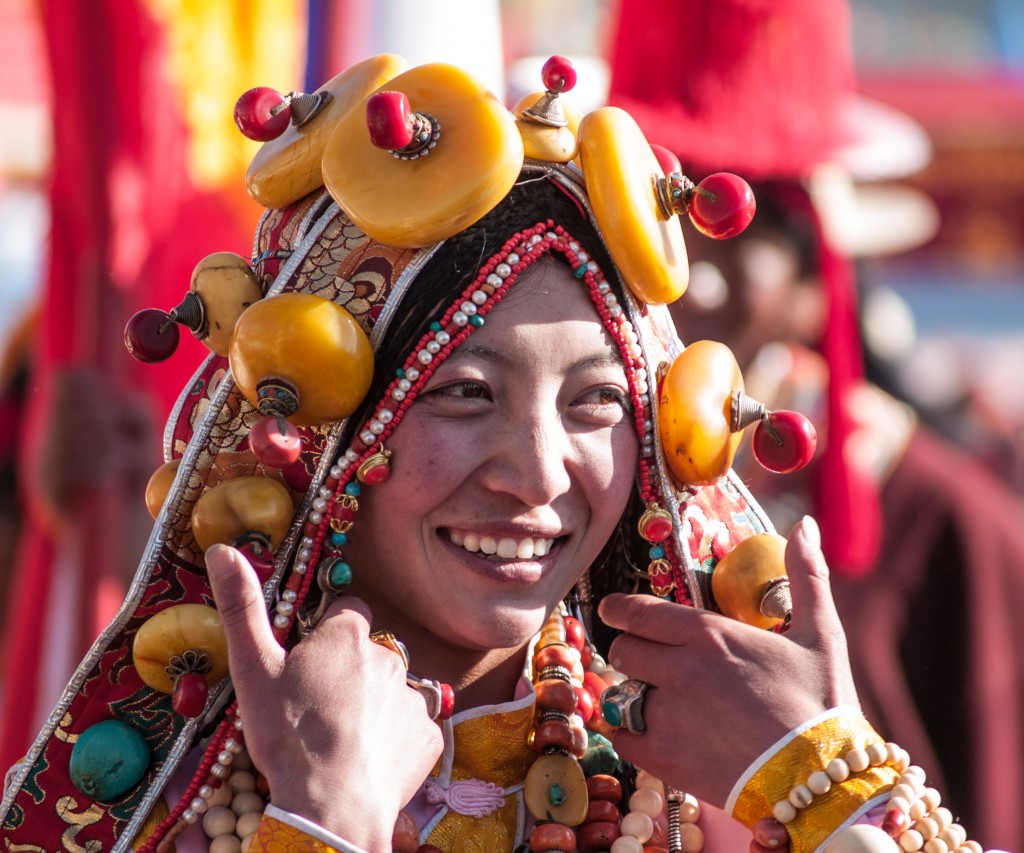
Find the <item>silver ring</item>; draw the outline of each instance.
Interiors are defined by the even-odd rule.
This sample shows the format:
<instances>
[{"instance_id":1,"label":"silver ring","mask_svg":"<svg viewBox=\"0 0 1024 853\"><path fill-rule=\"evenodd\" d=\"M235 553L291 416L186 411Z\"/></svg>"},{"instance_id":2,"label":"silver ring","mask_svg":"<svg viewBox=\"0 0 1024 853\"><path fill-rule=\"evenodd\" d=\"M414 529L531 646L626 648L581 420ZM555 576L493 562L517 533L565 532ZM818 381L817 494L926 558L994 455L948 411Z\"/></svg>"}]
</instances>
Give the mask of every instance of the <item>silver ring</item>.
<instances>
[{"instance_id":1,"label":"silver ring","mask_svg":"<svg viewBox=\"0 0 1024 853\"><path fill-rule=\"evenodd\" d=\"M608 688L601 694L601 711L606 722L617 728L624 728L633 734L644 734L647 729L643 716L643 707L644 695L649 686L646 682L636 679L628 679L620 684Z\"/></svg>"},{"instance_id":2,"label":"silver ring","mask_svg":"<svg viewBox=\"0 0 1024 853\"><path fill-rule=\"evenodd\" d=\"M428 679L421 679L407 673L406 680L407 685L421 694L426 702L428 715L431 720L435 721L439 718L442 708L442 690L439 682Z\"/></svg>"},{"instance_id":3,"label":"silver ring","mask_svg":"<svg viewBox=\"0 0 1024 853\"><path fill-rule=\"evenodd\" d=\"M390 650L397 654L402 659L405 670L408 672L410 661L408 652L404 644L398 640L395 634L388 630L378 630L373 632L369 635L369 639L374 643Z\"/></svg>"}]
</instances>

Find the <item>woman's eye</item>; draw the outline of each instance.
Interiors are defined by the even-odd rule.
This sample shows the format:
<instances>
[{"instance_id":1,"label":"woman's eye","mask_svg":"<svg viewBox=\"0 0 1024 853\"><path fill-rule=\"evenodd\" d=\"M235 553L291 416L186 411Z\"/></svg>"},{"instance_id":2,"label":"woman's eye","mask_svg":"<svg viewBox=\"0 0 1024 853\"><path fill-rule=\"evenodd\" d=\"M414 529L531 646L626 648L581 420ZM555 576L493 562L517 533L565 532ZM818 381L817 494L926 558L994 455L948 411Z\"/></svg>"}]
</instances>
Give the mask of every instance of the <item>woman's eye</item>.
<instances>
[{"instance_id":1,"label":"woman's eye","mask_svg":"<svg viewBox=\"0 0 1024 853\"><path fill-rule=\"evenodd\" d=\"M480 399L487 400L491 399L490 392L484 384L474 381L457 381L431 389L426 393L436 398L465 399Z\"/></svg>"},{"instance_id":2,"label":"woman's eye","mask_svg":"<svg viewBox=\"0 0 1024 853\"><path fill-rule=\"evenodd\" d=\"M633 406L628 396L621 388L613 386L594 388L575 400L574 407L588 411L592 411L604 418L612 417L619 418L624 414L632 413Z\"/></svg>"}]
</instances>

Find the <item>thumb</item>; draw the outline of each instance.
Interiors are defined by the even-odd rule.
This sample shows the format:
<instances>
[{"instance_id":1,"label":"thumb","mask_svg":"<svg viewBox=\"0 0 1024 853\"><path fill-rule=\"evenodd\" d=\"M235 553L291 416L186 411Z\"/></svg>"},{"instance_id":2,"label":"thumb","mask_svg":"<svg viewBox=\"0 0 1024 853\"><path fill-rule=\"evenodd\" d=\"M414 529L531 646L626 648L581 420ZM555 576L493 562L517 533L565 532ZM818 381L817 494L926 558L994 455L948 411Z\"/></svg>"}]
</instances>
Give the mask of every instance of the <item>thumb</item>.
<instances>
[{"instance_id":1,"label":"thumb","mask_svg":"<svg viewBox=\"0 0 1024 853\"><path fill-rule=\"evenodd\" d=\"M221 544L214 544L205 551L205 559L215 601L227 639L229 665L236 688L262 676L267 677L279 670L284 661L285 653L273 635L261 587L255 572L247 560L237 549Z\"/></svg>"},{"instance_id":2,"label":"thumb","mask_svg":"<svg viewBox=\"0 0 1024 853\"><path fill-rule=\"evenodd\" d=\"M808 515L793 527L785 553L785 561L793 602L792 624L787 636L805 646L817 645L826 638L832 638L843 633L830 588L829 571L820 546L820 530L815 520Z\"/></svg>"}]
</instances>

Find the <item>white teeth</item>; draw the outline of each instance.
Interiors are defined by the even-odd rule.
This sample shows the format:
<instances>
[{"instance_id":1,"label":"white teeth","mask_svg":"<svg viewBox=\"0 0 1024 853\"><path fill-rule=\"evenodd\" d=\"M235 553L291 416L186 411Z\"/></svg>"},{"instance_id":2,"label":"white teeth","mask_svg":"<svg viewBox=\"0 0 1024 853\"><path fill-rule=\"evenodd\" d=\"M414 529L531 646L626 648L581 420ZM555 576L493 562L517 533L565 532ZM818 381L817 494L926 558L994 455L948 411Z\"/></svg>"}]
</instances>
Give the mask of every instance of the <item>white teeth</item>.
<instances>
[{"instance_id":1,"label":"white teeth","mask_svg":"<svg viewBox=\"0 0 1024 853\"><path fill-rule=\"evenodd\" d=\"M452 531L450 537L453 543L472 553L482 553L489 556L494 555L501 559L509 560L513 559L530 560L542 557L549 553L553 544L553 539L527 537L519 540L509 537L498 538L472 533L463 534Z\"/></svg>"}]
</instances>

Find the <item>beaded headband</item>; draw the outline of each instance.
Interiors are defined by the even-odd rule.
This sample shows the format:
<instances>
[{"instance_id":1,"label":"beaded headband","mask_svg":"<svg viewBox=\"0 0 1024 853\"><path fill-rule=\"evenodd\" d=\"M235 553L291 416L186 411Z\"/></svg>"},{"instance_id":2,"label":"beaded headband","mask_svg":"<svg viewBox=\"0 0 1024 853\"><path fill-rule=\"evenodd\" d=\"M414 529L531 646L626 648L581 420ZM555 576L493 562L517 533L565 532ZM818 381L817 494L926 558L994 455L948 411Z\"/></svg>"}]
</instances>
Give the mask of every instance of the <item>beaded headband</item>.
<instances>
[{"instance_id":1,"label":"beaded headband","mask_svg":"<svg viewBox=\"0 0 1024 853\"><path fill-rule=\"evenodd\" d=\"M679 602L717 608L736 597L732 615L776 627L785 619L785 602L764 594L779 577L777 561L748 558L749 545L774 535L770 523L728 468L741 427L752 420L771 436L773 415L747 401L722 347L681 348L661 300L685 286L685 250L677 222L664 208L686 209L692 199L709 199L683 178L665 179L654 152L621 110L583 118L576 133L557 123L572 70L562 60L545 70L545 91L513 120L477 83L449 66L427 66L401 74L397 57L371 59L330 82L318 95L319 111L305 111L259 153L250 171L250 189L269 206L258 229L251 263L223 253L200 262L182 306L133 318L126 335L130 350L148 359L165 354L180 322L208 344L212 353L180 398L164 436L165 462L146 491L156 524L126 602L82 663L4 797L4 829L11 842L50 850L69 849L64 842L127 851L172 774L201 735L209 738L204 758L188 789L143 848L150 850L194 820L193 800L221 783L244 736L230 700L225 647L205 572L203 552L213 542L229 542L245 551L262 577L277 639L289 643L315 623L313 584L325 596L345 586L349 570L342 557L363 490L388 476L386 442L436 366L480 324L527 267L546 252L565 257L623 358L641 449L637 488L644 505L638 531L650 543L650 592ZM448 238L486 217L513 189L528 193L535 184L560 190L588 222L616 266L603 269L560 222L534 221L510 236L439 313L359 425L350 422L372 383L372 359L420 275ZM453 232L426 189L444 176L462 176L460 128L486 129L499 183ZM379 220L361 176L380 164L370 137L383 132L386 160L415 215L392 215L390 243L374 236ZM126 770L97 784L82 763L115 761ZM403 99L373 100L394 88L418 105L411 119ZM466 179L476 189L495 181L493 169ZM328 165L342 144L355 168ZM241 101L242 125L254 124L251 95ZM328 192L311 176L322 159ZM682 446L691 467L673 464Z\"/></svg>"}]
</instances>

